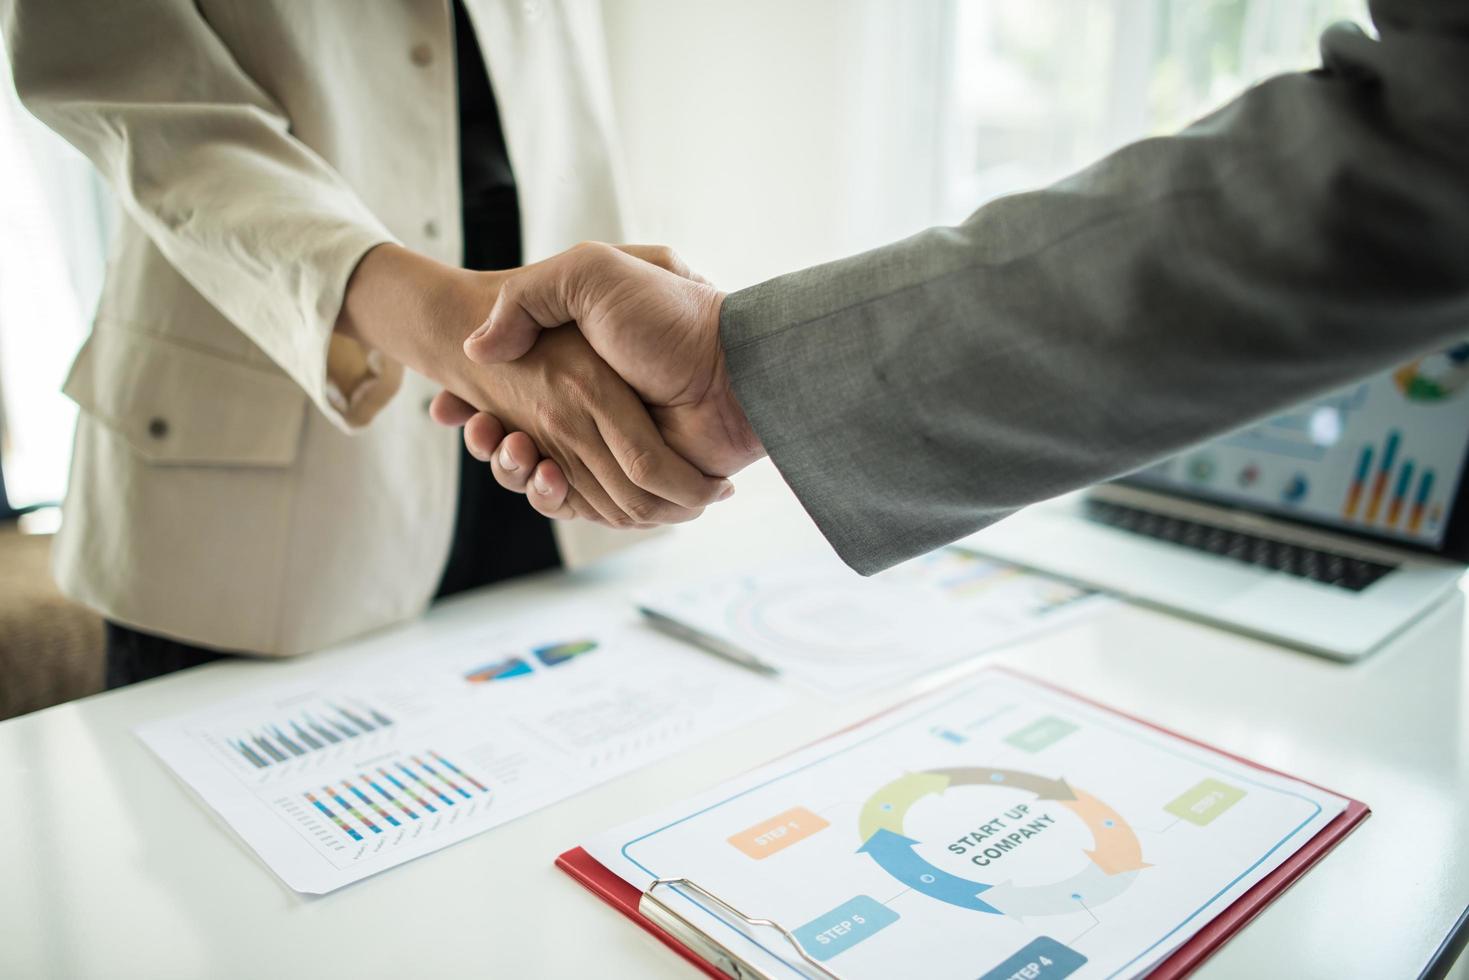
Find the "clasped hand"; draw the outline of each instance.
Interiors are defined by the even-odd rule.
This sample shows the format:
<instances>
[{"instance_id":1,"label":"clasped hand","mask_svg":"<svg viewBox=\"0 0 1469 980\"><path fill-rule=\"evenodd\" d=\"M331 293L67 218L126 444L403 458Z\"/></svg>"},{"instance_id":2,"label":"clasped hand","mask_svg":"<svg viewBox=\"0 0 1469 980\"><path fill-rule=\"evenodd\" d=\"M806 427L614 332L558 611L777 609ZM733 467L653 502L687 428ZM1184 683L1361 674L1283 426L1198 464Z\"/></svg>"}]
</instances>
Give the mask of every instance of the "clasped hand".
<instances>
[{"instance_id":1,"label":"clasped hand","mask_svg":"<svg viewBox=\"0 0 1469 980\"><path fill-rule=\"evenodd\" d=\"M342 335L438 382L445 390L430 408L436 420L451 424L483 412L469 427L473 446L502 431L514 431L526 456L500 454L499 459L524 459L519 475L535 472L554 482L555 516L581 518L616 527L635 527L686 521L734 490L724 475L734 465L716 454L689 454L699 438L704 390L684 392L661 387L668 379L653 375L663 400L655 422L645 401L576 328L557 330L535 343L532 314L543 318L568 303L580 311L582 296L562 293L570 284L533 266L513 272L475 272L452 268L392 244L371 249L353 273L335 329ZM675 265L664 250L630 247L616 256L680 282L692 282L653 264ZM495 467L502 484L525 490L513 463ZM477 330L489 308L510 326L508 330ZM556 298L542 298L543 283L556 284Z\"/></svg>"},{"instance_id":2,"label":"clasped hand","mask_svg":"<svg viewBox=\"0 0 1469 980\"><path fill-rule=\"evenodd\" d=\"M585 343L640 397L649 415L628 423L635 429L651 420L664 445L707 478L727 478L765 453L732 389L719 336L719 314L724 295L688 269L671 251L662 248L589 243L507 275L488 319L463 342L464 353L475 365L500 367L559 356L565 345ZM554 519L606 517L587 503L616 497L612 488L598 481L626 482L662 496L678 467L648 448L652 439L645 431L635 440L639 450L617 452L621 473L582 465L557 447L555 425L543 424L538 432L451 387L434 399L433 418L445 425L462 425L470 454L489 463L502 487L526 494L535 510ZM562 419L569 408L589 408L593 390L557 393L541 412L543 422ZM661 507L638 510L638 523L670 523L693 515ZM626 446L633 435L610 429L601 432L610 445ZM719 479L716 499L727 497L734 487Z\"/></svg>"}]
</instances>

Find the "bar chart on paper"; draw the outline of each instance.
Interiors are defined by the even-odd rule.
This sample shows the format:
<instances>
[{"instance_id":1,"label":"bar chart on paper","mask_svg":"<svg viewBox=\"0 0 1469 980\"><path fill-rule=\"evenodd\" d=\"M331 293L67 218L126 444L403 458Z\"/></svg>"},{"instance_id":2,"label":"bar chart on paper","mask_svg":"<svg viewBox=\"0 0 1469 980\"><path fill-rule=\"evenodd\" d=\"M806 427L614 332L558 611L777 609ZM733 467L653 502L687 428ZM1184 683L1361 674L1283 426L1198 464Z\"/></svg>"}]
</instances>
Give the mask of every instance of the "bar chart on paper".
<instances>
[{"instance_id":1,"label":"bar chart on paper","mask_svg":"<svg viewBox=\"0 0 1469 980\"><path fill-rule=\"evenodd\" d=\"M544 620L475 625L442 634L434 645L405 645L388 655L346 662L348 666L263 690L139 728L141 736L293 889L322 894L462 840L682 748L692 741L756 718L788 700L781 688L727 664L698 656L641 624L630 610L579 614L575 628L549 631Z\"/></svg>"},{"instance_id":2,"label":"bar chart on paper","mask_svg":"<svg viewBox=\"0 0 1469 980\"><path fill-rule=\"evenodd\" d=\"M243 760L256 769L262 769L359 738L392 725L394 720L382 710L359 701L346 706L328 701L293 712L287 716L253 725L228 738L228 743Z\"/></svg>"},{"instance_id":3,"label":"bar chart on paper","mask_svg":"<svg viewBox=\"0 0 1469 980\"><path fill-rule=\"evenodd\" d=\"M492 805L492 789L469 771L433 749L340 771L335 777L322 777L277 800L282 812L295 822L313 844L335 855L392 845L437 830L442 821L475 816Z\"/></svg>"}]
</instances>

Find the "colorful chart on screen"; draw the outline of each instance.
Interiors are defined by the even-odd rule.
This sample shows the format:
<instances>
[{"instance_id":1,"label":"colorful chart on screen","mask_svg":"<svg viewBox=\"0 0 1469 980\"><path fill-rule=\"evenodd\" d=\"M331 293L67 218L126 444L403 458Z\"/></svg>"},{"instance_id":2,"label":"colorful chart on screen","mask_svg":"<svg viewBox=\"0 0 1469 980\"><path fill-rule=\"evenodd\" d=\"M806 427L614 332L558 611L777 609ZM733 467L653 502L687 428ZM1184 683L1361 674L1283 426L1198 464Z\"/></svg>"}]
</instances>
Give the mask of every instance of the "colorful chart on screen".
<instances>
[{"instance_id":1,"label":"colorful chart on screen","mask_svg":"<svg viewBox=\"0 0 1469 980\"><path fill-rule=\"evenodd\" d=\"M640 889L656 878L687 878L750 915L772 919L791 931L806 952L844 978L926 977L1007 980L1013 976L1098 977L1144 973L1342 812L1347 801L1285 777L1264 772L1014 675L989 670L961 690L940 694L766 767L697 799L606 835L586 846L594 858ZM772 930L743 932L691 892L667 899L700 928L777 976L810 974L796 953ZM1038 974L1016 973L1043 956L1048 967Z\"/></svg>"},{"instance_id":2,"label":"colorful chart on screen","mask_svg":"<svg viewBox=\"0 0 1469 980\"><path fill-rule=\"evenodd\" d=\"M290 885L301 891L321 893L445 846L685 747L702 737L757 718L788 698L778 686L664 638L625 612L557 610L535 622L476 625L440 637L435 644L395 643L390 635L363 644L363 653L339 669L142 728L139 735ZM553 634L545 623L576 623Z\"/></svg>"},{"instance_id":3,"label":"colorful chart on screen","mask_svg":"<svg viewBox=\"0 0 1469 980\"><path fill-rule=\"evenodd\" d=\"M774 569L727 577L640 597L640 605L747 652L807 686L830 694L847 695L873 689L1070 622L1104 607L1106 600L1091 591L946 547L867 579L849 570L829 553Z\"/></svg>"},{"instance_id":4,"label":"colorful chart on screen","mask_svg":"<svg viewBox=\"0 0 1469 980\"><path fill-rule=\"evenodd\" d=\"M1207 497L1244 502L1263 510L1429 545L1441 542L1462 476L1461 470L1469 442L1469 344L1462 344L1402 366L1206 444L1137 475L1138 480Z\"/></svg>"}]
</instances>

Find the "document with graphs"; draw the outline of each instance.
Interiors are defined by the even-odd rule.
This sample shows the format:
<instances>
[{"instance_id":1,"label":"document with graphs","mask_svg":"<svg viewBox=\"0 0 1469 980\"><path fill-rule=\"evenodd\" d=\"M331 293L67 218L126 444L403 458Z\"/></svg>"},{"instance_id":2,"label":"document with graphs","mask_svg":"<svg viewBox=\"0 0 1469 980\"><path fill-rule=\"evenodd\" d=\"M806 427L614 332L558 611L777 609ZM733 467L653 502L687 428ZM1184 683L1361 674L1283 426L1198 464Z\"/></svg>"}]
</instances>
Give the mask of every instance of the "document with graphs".
<instances>
[{"instance_id":1,"label":"document with graphs","mask_svg":"<svg viewBox=\"0 0 1469 980\"><path fill-rule=\"evenodd\" d=\"M985 979L1129 976L1194 964L1366 813L1361 804L1200 745L1006 670L991 670L798 752L676 807L613 831L562 857L562 867L617 905L619 888L650 895L638 914L705 961L735 960L769 976L981 978ZM1224 922L1189 948L1190 939L1218 920ZM1176 951L1186 959L1160 970Z\"/></svg>"},{"instance_id":2,"label":"document with graphs","mask_svg":"<svg viewBox=\"0 0 1469 980\"><path fill-rule=\"evenodd\" d=\"M362 643L362 657L346 666L204 707L187 715L142 726L138 734L290 887L306 893L323 893L441 848L763 716L788 700L781 686L714 658L701 655L645 626L632 610L567 605L519 621L469 624L458 630L383 635Z\"/></svg>"},{"instance_id":3,"label":"document with graphs","mask_svg":"<svg viewBox=\"0 0 1469 980\"><path fill-rule=\"evenodd\" d=\"M871 577L858 576L830 554L639 595L639 606L656 622L675 625L677 635L715 649L734 650L804 688L838 699L886 688L975 655L1073 622L1107 607L1113 600L1087 589L952 548L942 548Z\"/></svg>"}]
</instances>

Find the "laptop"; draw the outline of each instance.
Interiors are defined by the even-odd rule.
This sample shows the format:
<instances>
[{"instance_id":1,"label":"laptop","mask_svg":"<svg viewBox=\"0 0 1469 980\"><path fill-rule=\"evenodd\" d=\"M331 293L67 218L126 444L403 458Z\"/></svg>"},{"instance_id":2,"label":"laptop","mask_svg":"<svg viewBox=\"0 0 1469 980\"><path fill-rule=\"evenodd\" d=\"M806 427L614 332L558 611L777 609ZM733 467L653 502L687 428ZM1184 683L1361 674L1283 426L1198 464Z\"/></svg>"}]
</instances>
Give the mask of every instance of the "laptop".
<instances>
[{"instance_id":1,"label":"laptop","mask_svg":"<svg viewBox=\"0 0 1469 980\"><path fill-rule=\"evenodd\" d=\"M1362 381L1200 446L1122 479L1031 507L959 543L962 547L1206 621L1334 658L1350 661L1372 652L1454 590L1469 561L1469 483L1463 478L1469 445L1469 342Z\"/></svg>"}]
</instances>

